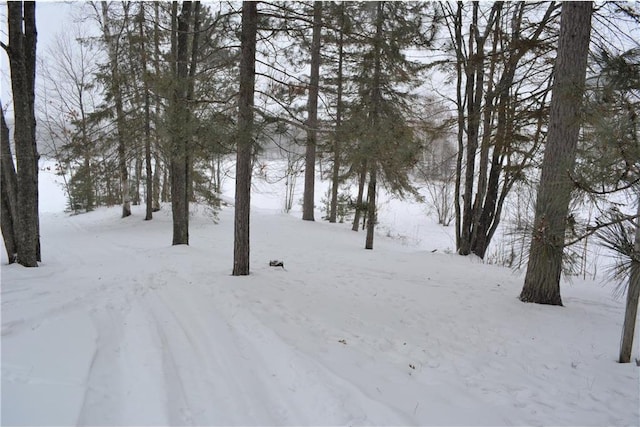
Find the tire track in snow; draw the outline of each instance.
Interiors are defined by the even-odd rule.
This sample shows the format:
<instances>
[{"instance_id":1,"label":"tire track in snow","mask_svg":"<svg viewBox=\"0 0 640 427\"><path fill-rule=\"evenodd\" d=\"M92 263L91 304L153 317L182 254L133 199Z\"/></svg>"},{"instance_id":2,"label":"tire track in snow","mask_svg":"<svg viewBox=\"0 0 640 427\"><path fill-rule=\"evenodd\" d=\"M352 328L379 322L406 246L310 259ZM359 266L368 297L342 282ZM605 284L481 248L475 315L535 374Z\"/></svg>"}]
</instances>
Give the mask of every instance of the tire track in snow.
<instances>
[{"instance_id":1,"label":"tire track in snow","mask_svg":"<svg viewBox=\"0 0 640 427\"><path fill-rule=\"evenodd\" d=\"M227 318L233 318L236 333L256 351L262 366L276 373L279 383L264 381L269 396L287 396L289 400L280 402L285 408L304 408L304 410L293 413L278 423L283 424L399 424L408 425L412 422L394 408L382 402L372 395L367 393L344 376L338 375L322 363L316 356L303 352L284 340L273 330L269 328L246 308L246 296L235 297L236 303L223 306L218 305L217 310L225 313ZM305 386L312 385L310 390L299 389Z\"/></svg>"}]
</instances>

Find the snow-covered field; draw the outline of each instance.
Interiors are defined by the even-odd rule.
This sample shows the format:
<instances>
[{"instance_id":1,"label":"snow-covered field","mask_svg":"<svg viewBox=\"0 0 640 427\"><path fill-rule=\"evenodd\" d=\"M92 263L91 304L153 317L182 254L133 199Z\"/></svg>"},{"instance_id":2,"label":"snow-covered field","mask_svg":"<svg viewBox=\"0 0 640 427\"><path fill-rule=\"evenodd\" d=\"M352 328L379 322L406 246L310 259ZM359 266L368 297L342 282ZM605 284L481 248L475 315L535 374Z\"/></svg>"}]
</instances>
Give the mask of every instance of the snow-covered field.
<instances>
[{"instance_id":1,"label":"snow-covered field","mask_svg":"<svg viewBox=\"0 0 640 427\"><path fill-rule=\"evenodd\" d=\"M34 270L6 264L6 254L2 254L2 425L563 425L639 425L639 367L616 363L624 303L612 299L610 287L577 279L563 285L564 308L523 304L517 299L523 278L507 269L444 253L451 236L411 204L387 203L373 252L364 250L364 234L352 232L347 224L311 223L281 212L279 195L256 184L252 214L252 275L232 278L233 208L223 208L216 225L204 207L193 207L189 246L171 247L171 209L166 205L149 223L142 220L145 207L134 207L134 216L120 220L118 208L103 208L89 214L68 217L52 174L41 173L43 264ZM415 229L420 241L392 238L403 230ZM285 269L267 266L271 259L284 260Z\"/></svg>"}]
</instances>

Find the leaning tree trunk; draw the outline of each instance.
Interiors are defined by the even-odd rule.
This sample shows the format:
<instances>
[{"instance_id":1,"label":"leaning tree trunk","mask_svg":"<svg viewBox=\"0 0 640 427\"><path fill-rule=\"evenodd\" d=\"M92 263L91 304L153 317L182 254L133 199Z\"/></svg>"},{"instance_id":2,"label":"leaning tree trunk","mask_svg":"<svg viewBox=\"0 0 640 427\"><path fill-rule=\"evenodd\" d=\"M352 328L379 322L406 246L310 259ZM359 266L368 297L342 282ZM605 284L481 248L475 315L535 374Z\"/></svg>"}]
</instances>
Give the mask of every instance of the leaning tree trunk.
<instances>
[{"instance_id":1,"label":"leaning tree trunk","mask_svg":"<svg viewBox=\"0 0 640 427\"><path fill-rule=\"evenodd\" d=\"M640 201L640 196L638 202L635 236L634 249L629 281L627 292L627 296L622 338L619 361L621 363L629 363L631 358L637 313L640 294Z\"/></svg>"},{"instance_id":2,"label":"leaning tree trunk","mask_svg":"<svg viewBox=\"0 0 640 427\"><path fill-rule=\"evenodd\" d=\"M17 178L9 141L9 131L4 116L4 110L0 110L1 126L0 141L1 145L0 160L0 186L1 198L0 229L2 233L8 258L9 263L14 263L17 259L16 225L17 217Z\"/></svg>"},{"instance_id":3,"label":"leaning tree trunk","mask_svg":"<svg viewBox=\"0 0 640 427\"><path fill-rule=\"evenodd\" d=\"M313 8L314 16L311 52L311 69L308 100L307 139L305 161L305 184L303 198L303 220L314 221L314 198L316 150L317 138L317 120L319 81L322 17L322 2L314 2Z\"/></svg>"},{"instance_id":4,"label":"leaning tree trunk","mask_svg":"<svg viewBox=\"0 0 640 427\"><path fill-rule=\"evenodd\" d=\"M38 200L38 157L35 135L34 89L35 75L36 30L35 23L35 2L25 2L23 11L23 2L7 2L9 45L7 49L10 63L15 122L14 127L14 138L17 166L17 183L16 210L17 220L15 224L18 263L27 267L36 267L40 257Z\"/></svg>"},{"instance_id":5,"label":"leaning tree trunk","mask_svg":"<svg viewBox=\"0 0 640 427\"><path fill-rule=\"evenodd\" d=\"M524 286L520 296L521 301L555 305L561 305L560 284L566 222L573 185L570 175L573 170L580 127L580 110L584 89L591 26L592 2L564 2L562 6L559 44L554 73L555 74L550 111L549 131L543 160L541 180L538 193L532 240Z\"/></svg>"},{"instance_id":6,"label":"leaning tree trunk","mask_svg":"<svg viewBox=\"0 0 640 427\"><path fill-rule=\"evenodd\" d=\"M364 192L364 185L365 187L367 169L366 162L363 161L361 167L359 176L358 191L356 202L354 217L352 228L353 231L359 231L360 221L361 217L365 216L366 212L363 208Z\"/></svg>"},{"instance_id":7,"label":"leaning tree trunk","mask_svg":"<svg viewBox=\"0 0 640 427\"><path fill-rule=\"evenodd\" d=\"M243 2L242 15L241 50L239 104L235 199L234 238L234 257L233 276L249 275L250 237L249 231L250 219L250 197L252 169L251 165L253 144L253 115L255 80L255 60L258 16L257 7L257 2Z\"/></svg>"}]
</instances>

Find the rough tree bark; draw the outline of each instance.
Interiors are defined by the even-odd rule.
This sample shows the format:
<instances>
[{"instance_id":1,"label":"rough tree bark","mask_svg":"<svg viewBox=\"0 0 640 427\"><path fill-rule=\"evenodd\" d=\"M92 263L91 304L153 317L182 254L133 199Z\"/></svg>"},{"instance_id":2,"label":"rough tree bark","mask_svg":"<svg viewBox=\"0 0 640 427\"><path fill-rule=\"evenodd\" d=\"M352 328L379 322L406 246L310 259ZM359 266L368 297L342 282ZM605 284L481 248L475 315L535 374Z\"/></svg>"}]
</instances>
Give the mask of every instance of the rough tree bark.
<instances>
[{"instance_id":1,"label":"rough tree bark","mask_svg":"<svg viewBox=\"0 0 640 427\"><path fill-rule=\"evenodd\" d=\"M189 205L188 182L189 173L188 156L188 142L190 135L190 131L187 126L188 122L189 112L187 105L188 89L188 70L189 26L192 5L191 1L183 1L181 13L173 21L178 23L171 30L175 30L171 40L175 45L171 51L175 52L174 76L171 98L171 157L170 164L171 198L173 221L173 245L189 244Z\"/></svg>"},{"instance_id":2,"label":"rough tree bark","mask_svg":"<svg viewBox=\"0 0 640 427\"><path fill-rule=\"evenodd\" d=\"M375 165L371 167L368 189L367 191L368 197L367 220L366 226L367 232L366 234L365 249L373 250L374 233L377 220L376 200L377 182L377 171Z\"/></svg>"},{"instance_id":3,"label":"rough tree bark","mask_svg":"<svg viewBox=\"0 0 640 427\"><path fill-rule=\"evenodd\" d=\"M524 286L520 296L521 301L562 306L560 291L560 282L566 222L573 183L570 177L575 161L576 150L580 127L580 107L583 99L591 26L592 2L563 2L561 14L561 24L557 57L554 71L555 77L552 92L549 129L543 160L541 180L538 192L531 247Z\"/></svg>"},{"instance_id":4,"label":"rough tree bark","mask_svg":"<svg viewBox=\"0 0 640 427\"><path fill-rule=\"evenodd\" d=\"M352 231L359 231L360 221L361 217L365 217L367 210L363 209L364 193L364 189L366 181L367 165L364 160L361 165L358 184L358 192L356 200L356 206L354 215L354 219L352 227Z\"/></svg>"},{"instance_id":5,"label":"rough tree bark","mask_svg":"<svg viewBox=\"0 0 640 427\"><path fill-rule=\"evenodd\" d=\"M1 112L1 126L0 141L1 145L0 160L0 169L1 167L0 182L1 200L0 227L3 237L8 257L9 264L16 262L17 258L16 228L17 212L17 180L16 173L11 152L9 137L9 130L6 124L3 109Z\"/></svg>"},{"instance_id":6,"label":"rough tree bark","mask_svg":"<svg viewBox=\"0 0 640 427\"><path fill-rule=\"evenodd\" d=\"M253 135L255 75L255 60L258 16L257 7L257 2L248 1L243 2L242 13L241 51L240 74L239 105L236 174L234 236L234 257L233 276L249 275L250 247L250 201L252 164Z\"/></svg>"},{"instance_id":7,"label":"rough tree bark","mask_svg":"<svg viewBox=\"0 0 640 427\"><path fill-rule=\"evenodd\" d=\"M318 1L313 3L314 18L311 51L311 64L309 91L307 106L308 113L307 124L307 137L305 161L305 184L303 196L303 220L314 221L314 196L316 151L317 137L317 121L319 83L320 57L321 40L322 18L322 2Z\"/></svg>"},{"instance_id":8,"label":"rough tree bark","mask_svg":"<svg viewBox=\"0 0 640 427\"><path fill-rule=\"evenodd\" d=\"M14 129L14 138L17 167L16 223L14 225L17 248L17 262L26 267L36 267L41 259L39 233L38 194L38 155L35 135L34 88L37 33L35 23L35 2L16 2L7 2L8 18L8 35L9 45L5 47L9 56L15 120Z\"/></svg>"}]
</instances>

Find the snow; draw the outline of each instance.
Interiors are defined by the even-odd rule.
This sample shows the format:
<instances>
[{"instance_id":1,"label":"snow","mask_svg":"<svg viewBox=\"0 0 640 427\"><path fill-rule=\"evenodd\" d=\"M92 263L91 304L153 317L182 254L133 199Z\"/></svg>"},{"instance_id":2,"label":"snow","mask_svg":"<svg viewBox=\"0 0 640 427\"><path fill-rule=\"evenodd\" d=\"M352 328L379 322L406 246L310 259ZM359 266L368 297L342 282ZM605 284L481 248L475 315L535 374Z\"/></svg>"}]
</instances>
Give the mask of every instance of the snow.
<instances>
[{"instance_id":1,"label":"snow","mask_svg":"<svg viewBox=\"0 0 640 427\"><path fill-rule=\"evenodd\" d=\"M373 252L364 250L364 234L351 232L349 225L300 221L299 212L281 213L280 193L255 182L252 216L251 276L232 278L233 207L223 208L216 225L205 207L193 206L189 246L172 247L170 207L166 206L149 221L143 221L144 206L133 206L133 216L121 220L118 206L72 217L62 212L64 204L53 174L41 174L41 222L44 263L33 269L2 263L2 425L589 425L639 425L639 368L634 364L616 364L624 303L611 297L612 288L578 278L562 284L564 308L524 304L517 299L523 280L519 273L470 258L444 253L452 244L449 233L425 218L418 206L383 197L380 225ZM284 260L285 269L268 267L272 259ZM326 184L318 182L317 195L322 196ZM226 195L233 194L228 180ZM399 240L398 235L417 237Z\"/></svg>"}]
</instances>

